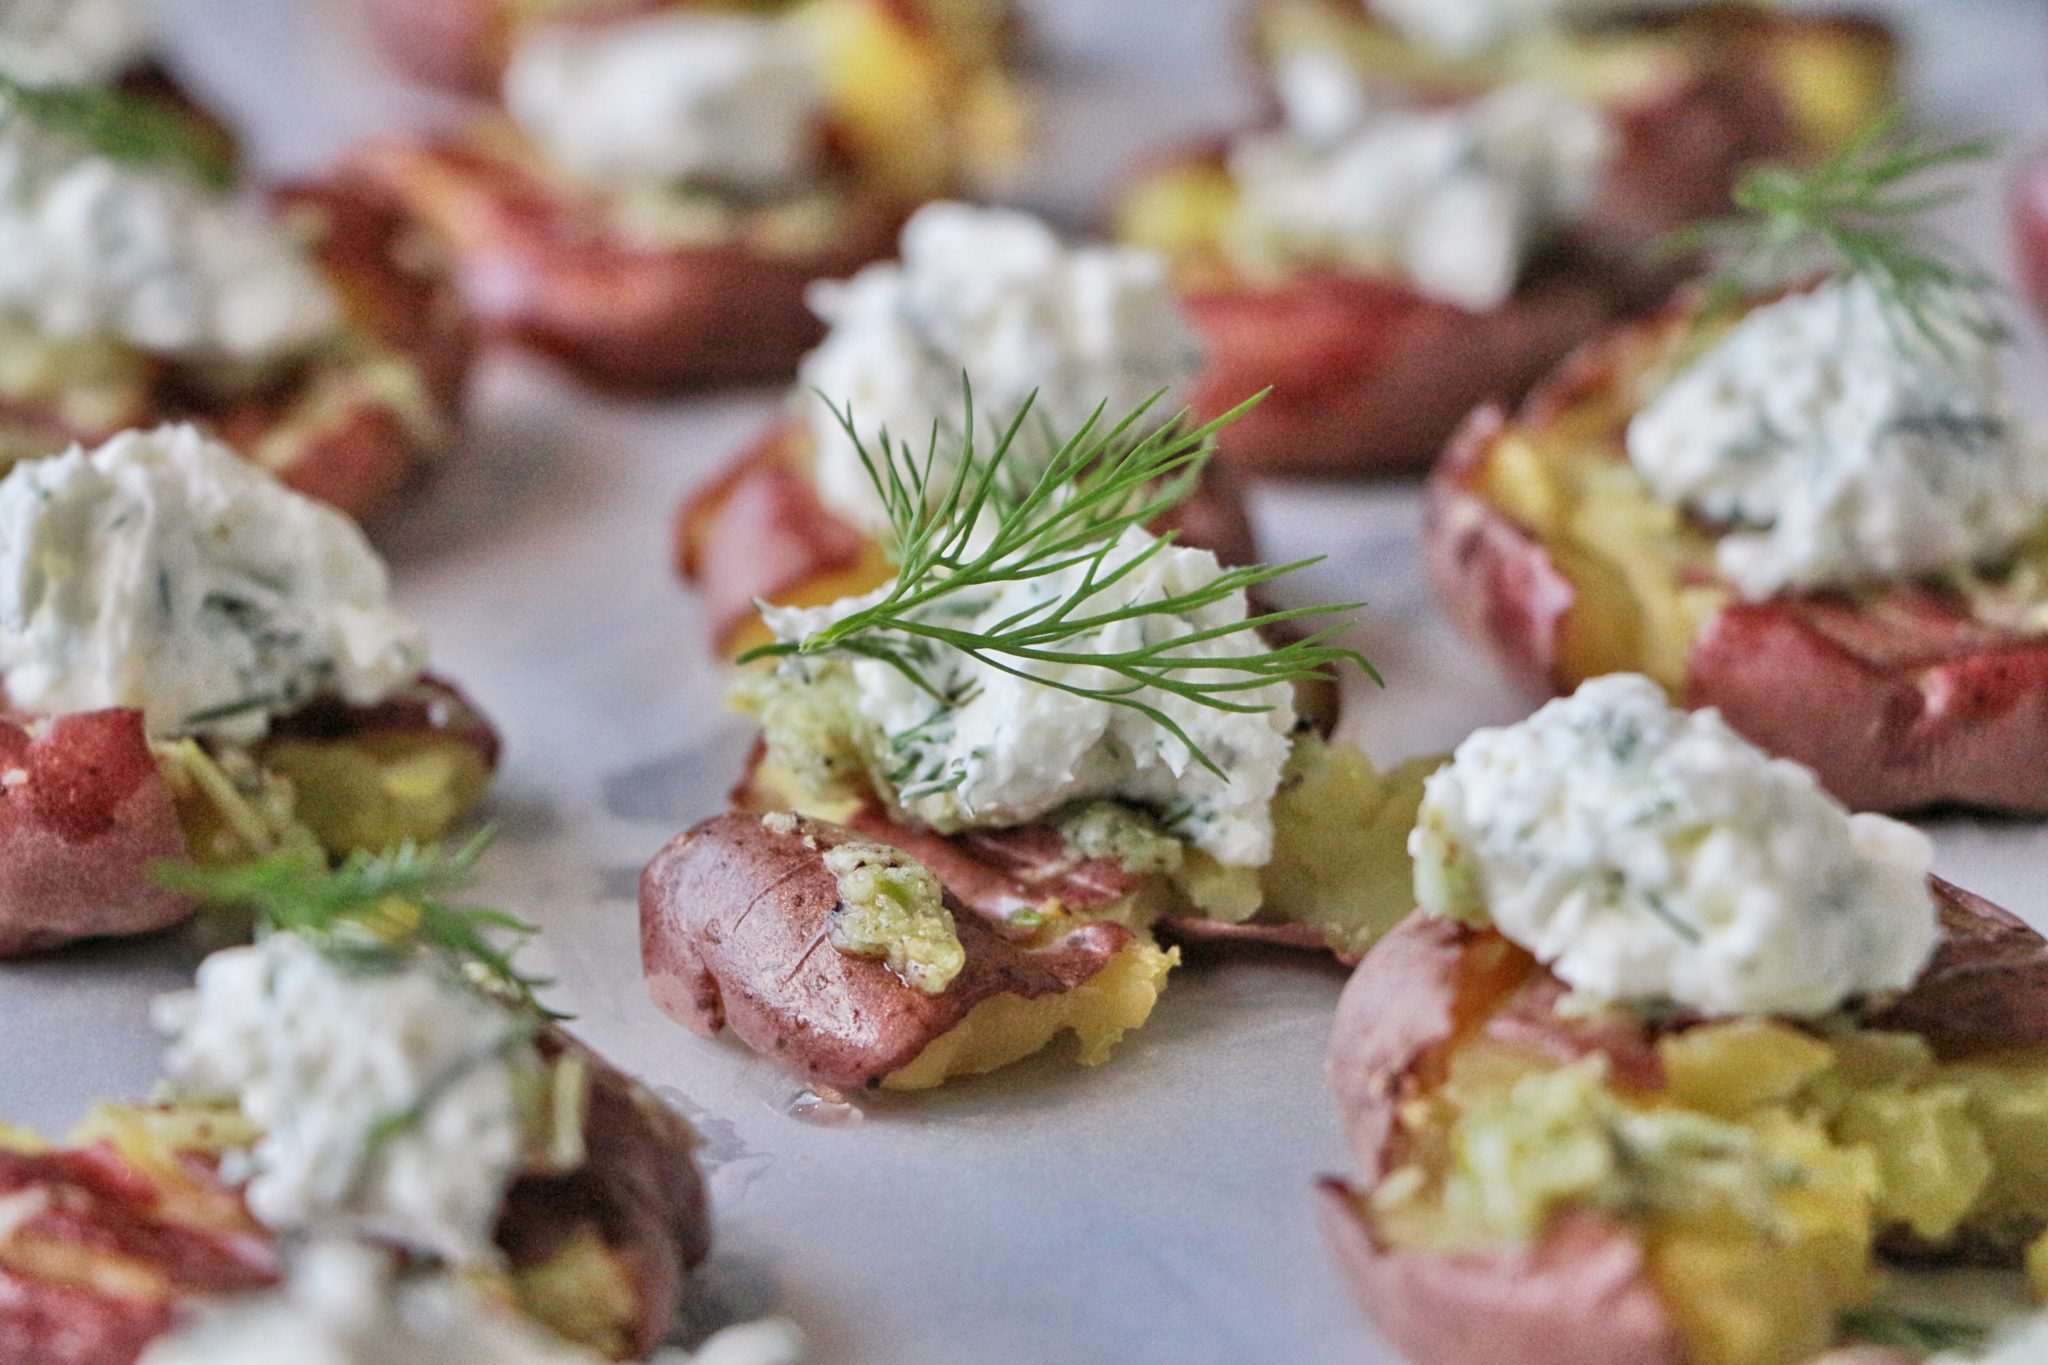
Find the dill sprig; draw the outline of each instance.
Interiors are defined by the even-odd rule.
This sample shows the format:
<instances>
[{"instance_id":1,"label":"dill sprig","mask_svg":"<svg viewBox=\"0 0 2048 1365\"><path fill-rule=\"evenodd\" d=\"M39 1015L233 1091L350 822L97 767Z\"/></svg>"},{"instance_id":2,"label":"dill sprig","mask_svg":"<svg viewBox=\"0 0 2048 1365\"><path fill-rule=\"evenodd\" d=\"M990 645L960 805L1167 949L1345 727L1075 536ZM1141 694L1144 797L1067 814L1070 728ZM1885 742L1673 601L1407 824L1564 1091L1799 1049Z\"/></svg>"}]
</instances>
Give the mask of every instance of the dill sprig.
<instances>
[{"instance_id":1,"label":"dill sprig","mask_svg":"<svg viewBox=\"0 0 2048 1365\"><path fill-rule=\"evenodd\" d=\"M1891 1306L1867 1306L1848 1310L1842 1315L1841 1326L1845 1335L1859 1342L1923 1352L1958 1350L1971 1351L1983 1348L1991 1336L1990 1329L1979 1323L1953 1318L1929 1315Z\"/></svg>"},{"instance_id":2,"label":"dill sprig","mask_svg":"<svg viewBox=\"0 0 2048 1365\"><path fill-rule=\"evenodd\" d=\"M77 139L97 153L120 162L174 169L215 190L232 187L235 169L217 144L188 116L150 98L115 89L33 85L0 75L0 119L22 116L47 129Z\"/></svg>"},{"instance_id":3,"label":"dill sprig","mask_svg":"<svg viewBox=\"0 0 2048 1365\"><path fill-rule=\"evenodd\" d=\"M1239 698L1275 684L1308 680L1347 660L1379 680L1364 656L1331 643L1343 621L1241 656L1217 657L1188 652L1207 643L1308 619L1351 613L1363 604L1316 605L1249 615L1241 621L1179 632L1132 650L1098 653L1082 646L1111 625L1140 618L1177 619L1321 562L1321 557L1228 569L1196 590L1116 607L1098 607L1100 597L1177 541L1170 532L1120 563L1111 562L1126 529L1147 526L1192 493L1214 448L1216 434L1259 401L1258 397L1199 427L1178 416L1140 435L1158 394L1111 426L1101 406L1036 473L1012 452L1033 406L1027 401L985 458L976 452L972 386L966 386L961 454L949 477L941 476L937 426L921 459L885 431L872 450L855 428L851 409L832 405L888 515L890 546L900 572L875 601L799 639L758 646L739 661L844 654L879 661L895 669L942 706L959 705L925 675L937 645L990 668L1056 690L1137 711L1175 736L1201 765L1221 778L1223 769L1145 694L1156 691L1220 711L1261 714L1271 707ZM1046 578L1081 568L1079 584L1058 597L1047 597L984 629L964 625L972 600L1011 584ZM1060 665L1100 669L1115 680L1099 687L1047 676L1041 669Z\"/></svg>"},{"instance_id":4,"label":"dill sprig","mask_svg":"<svg viewBox=\"0 0 2048 1365\"><path fill-rule=\"evenodd\" d=\"M400 959L421 949L437 953L480 984L548 1020L564 1018L540 1006L536 992L550 982L522 974L512 960L520 945L537 932L534 926L496 909L453 904L447 899L471 883L477 862L496 835L488 828L452 852L409 841L381 854L353 853L335 868L301 853L287 852L250 862L214 867L172 862L157 869L160 882L169 889L213 905L243 909L268 931L293 933L336 955L373 963Z\"/></svg>"},{"instance_id":5,"label":"dill sprig","mask_svg":"<svg viewBox=\"0 0 2048 1365\"><path fill-rule=\"evenodd\" d=\"M1950 356L1956 330L1991 336L2001 334L1983 297L1994 283L1985 269L1919 223L1926 214L1971 197L1967 188L1929 183L1929 179L1986 159L1998 150L1992 138L1944 144L1899 134L1901 115L1893 110L1876 119L1838 153L1810 172L1773 164L1752 167L1741 176L1732 194L1740 215L1679 231L1667 242L1665 251L1683 255L1705 249L1721 258L1709 285L1704 315L1713 316L1745 298L1784 288L1817 271L1856 277L1870 285L1900 346L1920 342Z\"/></svg>"}]
</instances>

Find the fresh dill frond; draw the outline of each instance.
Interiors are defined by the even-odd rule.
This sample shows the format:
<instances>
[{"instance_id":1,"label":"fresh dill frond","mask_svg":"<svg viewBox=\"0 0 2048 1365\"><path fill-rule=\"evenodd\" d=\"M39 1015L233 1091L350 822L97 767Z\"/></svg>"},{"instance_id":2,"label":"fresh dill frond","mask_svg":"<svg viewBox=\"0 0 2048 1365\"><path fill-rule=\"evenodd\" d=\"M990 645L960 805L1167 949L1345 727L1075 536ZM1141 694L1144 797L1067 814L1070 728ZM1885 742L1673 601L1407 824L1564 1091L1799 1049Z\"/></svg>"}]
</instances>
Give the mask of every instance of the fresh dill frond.
<instances>
[{"instance_id":1,"label":"fresh dill frond","mask_svg":"<svg viewBox=\"0 0 2048 1365\"><path fill-rule=\"evenodd\" d=\"M1991 1335L1990 1329L1980 1323L1914 1312L1895 1307L1874 1305L1846 1310L1841 1319L1841 1328L1845 1335L1857 1341L1874 1345L1897 1347L1916 1352L1933 1352L1954 1350L1973 1351L1986 1346Z\"/></svg>"},{"instance_id":2,"label":"fresh dill frond","mask_svg":"<svg viewBox=\"0 0 2048 1365\"><path fill-rule=\"evenodd\" d=\"M315 856L289 851L251 862L212 867L170 862L157 870L164 887L214 906L243 909L268 931L293 933L334 954L376 965L423 949L438 954L486 988L549 1020L563 1018L540 1005L536 992L550 982L521 974L512 960L520 946L537 932L534 926L496 909L454 904L448 899L470 885L477 862L496 835L487 828L453 852L409 841L381 854L355 852L334 868Z\"/></svg>"},{"instance_id":3,"label":"fresh dill frond","mask_svg":"<svg viewBox=\"0 0 2048 1365\"><path fill-rule=\"evenodd\" d=\"M231 188L235 170L219 145L188 117L150 98L115 89L34 85L0 75L0 120L21 116L51 131L72 137L114 161L176 170L215 190Z\"/></svg>"},{"instance_id":4,"label":"fresh dill frond","mask_svg":"<svg viewBox=\"0 0 2048 1365\"><path fill-rule=\"evenodd\" d=\"M1257 613L1224 625L1168 633L1136 649L1098 654L1083 645L1111 625L1140 618L1178 619L1321 562L1319 558L1232 568L1195 590L1117 607L1098 606L1099 597L1177 541L1171 532L1120 563L1113 558L1125 530L1149 526L1194 491L1220 431L1258 402L1257 396L1211 422L1195 426L1182 414L1146 431L1158 394L1110 426L1101 407L1038 470L1013 453L1031 413L1030 399L985 457L976 451L972 386L965 386L966 416L958 461L943 475L936 426L922 457L884 431L872 448L857 431L851 410L827 402L848 434L886 511L897 576L873 602L801 638L758 646L739 661L836 655L870 659L889 665L945 708L959 704L929 679L934 646L948 648L988 668L1054 689L1139 712L1176 737L1208 771L1223 777L1221 767L1145 694L1155 691L1224 712L1262 713L1271 707L1240 698L1261 688L1312 679L1344 661L1379 679L1362 654L1332 644L1344 621L1233 657L1189 652L1218 639L1246 636L1309 619L1346 615L1364 604L1320 605ZM984 628L974 628L970 604L1007 585L1050 577L1080 568L1079 584ZM1114 680L1099 688L1049 676L1039 669L1062 665L1104 670Z\"/></svg>"},{"instance_id":5,"label":"fresh dill frond","mask_svg":"<svg viewBox=\"0 0 2048 1365\"><path fill-rule=\"evenodd\" d=\"M1819 271L1862 279L1873 290L1900 346L1921 343L1949 356L1956 331L1996 337L2002 333L1986 300L1994 280L1977 262L1924 227L1924 215L1971 197L1969 189L1932 180L1995 155L1998 143L1990 139L1943 143L1900 134L1900 113L1881 115L1836 154L1811 172L1773 164L1753 166L1740 177L1732 195L1740 214L1677 232L1661 248L1668 255L1688 255L1703 250L1718 258L1716 273L1709 279L1704 316L1711 317L1747 298L1787 287Z\"/></svg>"}]
</instances>

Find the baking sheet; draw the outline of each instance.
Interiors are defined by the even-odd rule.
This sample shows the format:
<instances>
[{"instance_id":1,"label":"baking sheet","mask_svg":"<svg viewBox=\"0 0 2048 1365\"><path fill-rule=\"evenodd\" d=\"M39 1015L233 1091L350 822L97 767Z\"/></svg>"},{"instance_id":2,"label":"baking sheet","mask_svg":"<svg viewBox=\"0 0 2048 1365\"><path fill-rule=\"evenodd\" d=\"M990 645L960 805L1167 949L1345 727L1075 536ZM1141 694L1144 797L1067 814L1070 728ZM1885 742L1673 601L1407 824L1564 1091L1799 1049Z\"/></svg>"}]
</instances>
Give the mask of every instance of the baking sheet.
<instances>
[{"instance_id":1,"label":"baking sheet","mask_svg":"<svg viewBox=\"0 0 2048 1365\"><path fill-rule=\"evenodd\" d=\"M633 889L639 867L672 833L719 808L747 738L718 708L721 676L706 657L698 614L669 571L674 502L772 419L780 396L766 392L661 404L593 400L533 363L499 361L481 376L473 436L417 501L377 533L399 576L401 601L431 626L439 666L473 692L505 730L508 759L490 811L504 835L487 862L482 893L547 930L531 961L560 978L552 996L591 1043L682 1107L705 1133L719 1245L700 1282L699 1325L773 1309L803 1322L824 1365L1391 1361L1329 1271L1311 1219L1310 1179L1346 1165L1318 1067L1340 969L1287 954L1225 954L1178 973L1152 1021L1099 1070L1046 1058L922 1098L875 1100L833 1125L794 1116L798 1084L735 1045L701 1042L653 1010L640 984ZM1047 149L1020 198L1076 223L1130 156L1174 134L1226 126L1251 106L1233 50L1233 0L1041 0ZM1411 487L1266 489L1254 507L1269 556L1330 555L1294 592L1372 600L1355 640L1385 672L1386 691L1354 694L1345 727L1383 761L1447 748L1474 726L1517 718L1528 704L1432 615L1416 568L1418 499ZM259 160L280 171L315 169L358 135L447 111L381 76L340 0L166 0L175 52L247 125ZM141 1092L156 1075L146 999L185 980L199 949L177 936L0 967L0 1115L59 1131L94 1097ZM1900 13L1920 42L1912 82L1937 126L2048 141L2048 14L2037 0L1933 0ZM2048 923L2048 832L2032 824L1955 820L1936 824L1942 872ZM2003 263L2003 223L1994 199L1955 220L1956 235ZM2029 410L2048 416L2031 322L2022 385Z\"/></svg>"}]
</instances>

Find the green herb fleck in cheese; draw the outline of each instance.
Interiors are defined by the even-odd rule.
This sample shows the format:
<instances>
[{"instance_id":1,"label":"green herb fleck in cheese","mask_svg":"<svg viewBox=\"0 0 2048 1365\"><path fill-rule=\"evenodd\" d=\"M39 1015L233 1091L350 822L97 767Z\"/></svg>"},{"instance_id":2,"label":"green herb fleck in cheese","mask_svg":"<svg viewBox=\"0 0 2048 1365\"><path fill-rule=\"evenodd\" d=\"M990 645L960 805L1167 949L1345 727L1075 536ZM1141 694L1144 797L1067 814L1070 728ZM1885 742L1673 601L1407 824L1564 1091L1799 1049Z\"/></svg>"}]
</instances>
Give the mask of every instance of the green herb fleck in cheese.
<instances>
[{"instance_id":1,"label":"green herb fleck in cheese","mask_svg":"<svg viewBox=\"0 0 2048 1365\"><path fill-rule=\"evenodd\" d=\"M906 854L888 845L849 841L825 852L824 863L838 880L840 903L828 919L828 934L834 947L848 955L883 959L892 972L912 986L930 995L943 992L964 966L965 956L938 877Z\"/></svg>"}]
</instances>

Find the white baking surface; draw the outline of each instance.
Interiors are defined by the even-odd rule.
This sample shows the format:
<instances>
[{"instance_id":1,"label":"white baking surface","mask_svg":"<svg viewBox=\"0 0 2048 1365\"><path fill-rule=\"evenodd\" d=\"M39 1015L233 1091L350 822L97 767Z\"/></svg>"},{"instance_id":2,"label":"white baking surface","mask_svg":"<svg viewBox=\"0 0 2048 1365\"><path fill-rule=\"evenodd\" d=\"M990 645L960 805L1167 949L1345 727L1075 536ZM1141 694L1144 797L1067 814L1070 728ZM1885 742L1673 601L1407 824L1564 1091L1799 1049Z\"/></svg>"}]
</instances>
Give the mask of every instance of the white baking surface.
<instances>
[{"instance_id":1,"label":"white baking surface","mask_svg":"<svg viewBox=\"0 0 2048 1365\"><path fill-rule=\"evenodd\" d=\"M701 1322L771 1308L798 1318L814 1336L818 1365L902 1365L1391 1361L1335 1281L1312 1225L1310 1179L1346 1165L1318 1065L1341 970L1303 957L1239 956L1181 971L1150 1024L1096 1071L1048 1058L920 1099L869 1102L862 1122L829 1128L791 1117L796 1084L737 1045L701 1042L647 1003L637 967L636 870L674 832L717 809L744 747L744 731L722 715L696 609L670 573L670 514L678 498L771 419L778 396L765 392L660 404L592 400L533 364L498 362L484 374L468 446L380 533L407 604L432 626L440 666L485 704L506 733L508 759L490 812L505 834L487 864L484 894L546 927L532 960L560 977L552 996L591 1043L683 1106L705 1132L719 1247L701 1279ZM1127 158L1167 136L1227 124L1251 106L1232 50L1233 0L1040 0L1048 153L1020 197L1077 222ZM1528 703L1434 617L1416 571L1417 498L1410 487L1273 489L1255 507L1269 555L1329 554L1296 590L1371 599L1357 641L1386 673L1386 691L1356 697L1347 724L1381 760L1449 747L1474 726L1517 718ZM381 76L339 0L161 0L179 59L240 117L263 164L314 170L363 133L443 110ZM0 968L0 1115L59 1130L93 1097L141 1092L156 1074L145 1000L184 980L197 951L178 938L86 950ZM2035 0L1932 0L1906 10L1920 108L1936 126L2048 141L2048 12ZM2048 833L2031 824L1955 820L1938 823L1942 872L2048 923ZM1956 224L1957 234L2003 264L2003 221L1994 197ZM2029 320L2028 406L2048 416Z\"/></svg>"}]
</instances>

